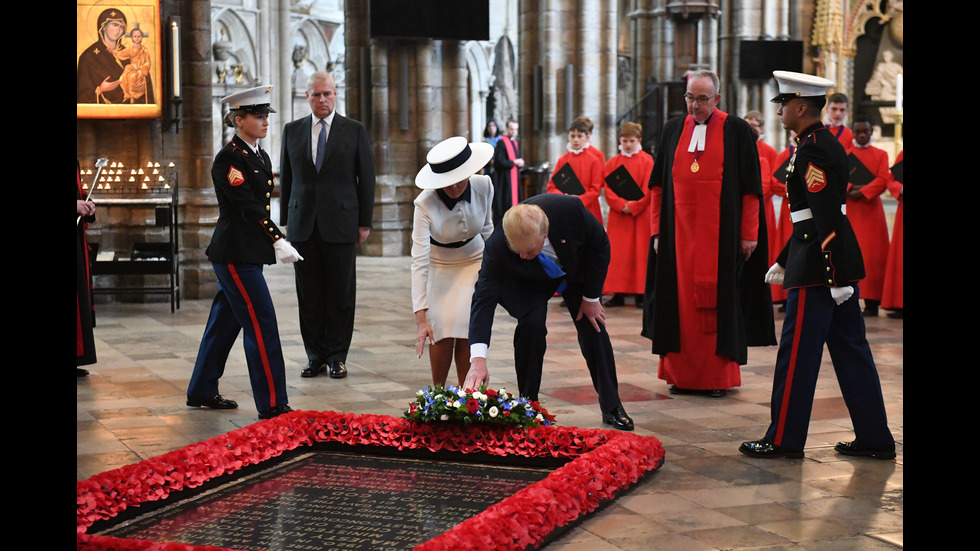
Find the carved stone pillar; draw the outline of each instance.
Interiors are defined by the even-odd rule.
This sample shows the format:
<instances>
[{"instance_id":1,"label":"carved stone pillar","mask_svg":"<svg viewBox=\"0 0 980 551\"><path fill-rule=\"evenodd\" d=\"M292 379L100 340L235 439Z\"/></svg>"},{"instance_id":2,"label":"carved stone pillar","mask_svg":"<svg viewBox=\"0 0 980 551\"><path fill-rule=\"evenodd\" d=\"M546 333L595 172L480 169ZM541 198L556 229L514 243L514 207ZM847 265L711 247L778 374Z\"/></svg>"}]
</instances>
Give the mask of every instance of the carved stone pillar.
<instances>
[{"instance_id":1,"label":"carved stone pillar","mask_svg":"<svg viewBox=\"0 0 980 551\"><path fill-rule=\"evenodd\" d=\"M375 256L410 255L414 199L420 191L414 185L415 175L424 163L428 150L441 140L454 135L468 136L468 113L467 74L463 45L458 41L418 41L370 40L365 7L357 3L348 3L345 22L349 65L347 72L349 113L368 126L376 158L377 191L375 196L374 227L368 239L361 247L360 253Z\"/></svg>"},{"instance_id":2,"label":"carved stone pillar","mask_svg":"<svg viewBox=\"0 0 980 551\"><path fill-rule=\"evenodd\" d=\"M615 150L617 131L615 127L617 54L616 47L617 3L592 0L574 4L557 0L544 0L540 2L523 2L520 7L520 66L521 82L520 113L522 156L531 165L547 161L553 164L565 151L568 125L575 116L585 115L595 123L593 142L605 153Z\"/></svg>"}]
</instances>

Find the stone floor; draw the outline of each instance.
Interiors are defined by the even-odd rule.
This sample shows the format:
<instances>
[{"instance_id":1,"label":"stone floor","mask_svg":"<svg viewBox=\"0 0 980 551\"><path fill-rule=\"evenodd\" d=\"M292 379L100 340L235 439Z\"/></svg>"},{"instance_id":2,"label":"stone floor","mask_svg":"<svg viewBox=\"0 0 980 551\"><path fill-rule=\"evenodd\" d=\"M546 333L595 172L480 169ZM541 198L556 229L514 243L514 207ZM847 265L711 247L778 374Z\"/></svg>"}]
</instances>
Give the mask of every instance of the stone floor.
<instances>
[{"instance_id":1,"label":"stone floor","mask_svg":"<svg viewBox=\"0 0 980 551\"><path fill-rule=\"evenodd\" d=\"M748 364L742 368L742 386L722 398L671 395L656 374L656 358L650 354L649 341L640 336L640 310L628 305L606 310L617 358L621 397L640 434L657 436L667 450L665 466L546 546L549 551L739 550L743 549L837 551L903 548L903 426L903 319L867 318L868 336L879 370L892 431L899 445L895 462L842 457L832 450L836 441L852 439L851 425L827 354L820 375L804 460L759 460L738 453L738 443L763 436L767 424L775 347L750 349ZM115 302L99 305L95 336L99 360L88 378L77 380L76 480L195 443L257 421L240 344L229 361L220 393L241 403L240 409L220 411L185 407L185 393L211 300L184 300L176 313L170 313L169 303L132 304ZM413 347L415 331L411 308L408 258L360 257L356 325L346 380L299 377L306 361L299 333L292 269L278 264L265 269L277 309L286 362L290 405L295 409L402 415L416 390L430 383L427 358L417 359ZM602 428L595 395L566 313L555 298L552 303L541 399L562 425ZM510 363L512 321L498 310L489 364L494 386L517 389Z\"/></svg>"}]
</instances>

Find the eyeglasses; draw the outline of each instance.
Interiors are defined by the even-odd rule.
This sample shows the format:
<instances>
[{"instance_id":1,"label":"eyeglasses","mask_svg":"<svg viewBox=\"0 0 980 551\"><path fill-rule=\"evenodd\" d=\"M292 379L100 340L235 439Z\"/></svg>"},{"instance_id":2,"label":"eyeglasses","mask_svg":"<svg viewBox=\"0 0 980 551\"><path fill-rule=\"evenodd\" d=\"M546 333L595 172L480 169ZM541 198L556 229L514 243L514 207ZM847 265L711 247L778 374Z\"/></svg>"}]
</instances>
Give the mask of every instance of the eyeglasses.
<instances>
[{"instance_id":1,"label":"eyeglasses","mask_svg":"<svg viewBox=\"0 0 980 551\"><path fill-rule=\"evenodd\" d=\"M705 96L696 97L689 93L685 93L683 97L689 103L697 103L704 104L709 102L717 96L717 94L709 97Z\"/></svg>"}]
</instances>

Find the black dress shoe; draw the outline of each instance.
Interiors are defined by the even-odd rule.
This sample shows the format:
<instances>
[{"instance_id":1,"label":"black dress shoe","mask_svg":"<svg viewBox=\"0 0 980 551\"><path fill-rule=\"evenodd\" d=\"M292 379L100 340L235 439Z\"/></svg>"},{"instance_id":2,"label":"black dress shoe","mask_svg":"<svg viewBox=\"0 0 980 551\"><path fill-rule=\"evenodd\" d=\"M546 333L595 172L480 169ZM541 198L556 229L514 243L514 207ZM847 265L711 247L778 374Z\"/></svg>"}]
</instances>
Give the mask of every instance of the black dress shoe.
<instances>
[{"instance_id":1,"label":"black dress shoe","mask_svg":"<svg viewBox=\"0 0 980 551\"><path fill-rule=\"evenodd\" d=\"M635 297L635 307L638 308L643 308L644 296L643 294L636 294Z\"/></svg>"},{"instance_id":2,"label":"black dress shoe","mask_svg":"<svg viewBox=\"0 0 980 551\"><path fill-rule=\"evenodd\" d=\"M840 454L852 456L869 457L879 459L894 459L896 455L894 442L889 446L881 446L877 447L856 445L855 442L838 442L835 446L835 450Z\"/></svg>"},{"instance_id":3,"label":"black dress shoe","mask_svg":"<svg viewBox=\"0 0 980 551\"><path fill-rule=\"evenodd\" d=\"M603 304L604 307L617 307L624 306L625 302L624 296L620 293L616 293L608 301Z\"/></svg>"},{"instance_id":4,"label":"black dress shoe","mask_svg":"<svg viewBox=\"0 0 980 551\"><path fill-rule=\"evenodd\" d=\"M604 424L608 424L619 430L630 431L634 430L634 424L631 418L627 414L622 405L618 405L611 413L603 413L602 420Z\"/></svg>"},{"instance_id":5,"label":"black dress shoe","mask_svg":"<svg viewBox=\"0 0 980 551\"><path fill-rule=\"evenodd\" d=\"M764 438L756 441L744 442L739 447L740 452L749 456L763 458L778 458L782 457L789 458L803 458L805 453L801 450L792 450L771 444Z\"/></svg>"},{"instance_id":6,"label":"black dress shoe","mask_svg":"<svg viewBox=\"0 0 980 551\"><path fill-rule=\"evenodd\" d=\"M347 376L347 372L344 361L333 361L327 363L329 370L329 378L344 378Z\"/></svg>"},{"instance_id":7,"label":"black dress shoe","mask_svg":"<svg viewBox=\"0 0 980 551\"><path fill-rule=\"evenodd\" d=\"M89 371L85 369L76 367L76 377L79 378L87 377L89 375Z\"/></svg>"},{"instance_id":8,"label":"black dress shoe","mask_svg":"<svg viewBox=\"0 0 980 551\"><path fill-rule=\"evenodd\" d=\"M293 411L291 407L286 404L281 404L265 410L259 412L258 415L259 419L270 419L283 414Z\"/></svg>"},{"instance_id":9,"label":"black dress shoe","mask_svg":"<svg viewBox=\"0 0 980 551\"><path fill-rule=\"evenodd\" d=\"M311 360L301 373L301 377L307 378L311 377L315 377L327 370L327 363L316 360Z\"/></svg>"},{"instance_id":10,"label":"black dress shoe","mask_svg":"<svg viewBox=\"0 0 980 551\"><path fill-rule=\"evenodd\" d=\"M709 396L714 397L724 397L727 393L728 392L724 389L715 389L707 391L706 391Z\"/></svg>"},{"instance_id":11,"label":"black dress shoe","mask_svg":"<svg viewBox=\"0 0 980 551\"><path fill-rule=\"evenodd\" d=\"M887 317L893 319L902 319L904 314L903 309L899 309L894 311L887 314Z\"/></svg>"},{"instance_id":12,"label":"black dress shoe","mask_svg":"<svg viewBox=\"0 0 980 551\"><path fill-rule=\"evenodd\" d=\"M192 407L205 407L213 409L235 409L239 406L235 401L226 399L224 399L219 393L209 398L203 399L194 398L188 395L187 398L186 405Z\"/></svg>"}]
</instances>

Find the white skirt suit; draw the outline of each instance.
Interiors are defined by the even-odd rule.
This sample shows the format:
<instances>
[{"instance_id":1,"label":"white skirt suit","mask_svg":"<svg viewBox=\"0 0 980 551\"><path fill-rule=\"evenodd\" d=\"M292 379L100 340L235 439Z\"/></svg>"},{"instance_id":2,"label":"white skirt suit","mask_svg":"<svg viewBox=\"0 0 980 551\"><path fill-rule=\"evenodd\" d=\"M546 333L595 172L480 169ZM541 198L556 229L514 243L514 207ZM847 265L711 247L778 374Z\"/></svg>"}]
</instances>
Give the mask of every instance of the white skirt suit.
<instances>
[{"instance_id":1,"label":"white skirt suit","mask_svg":"<svg viewBox=\"0 0 980 551\"><path fill-rule=\"evenodd\" d=\"M428 309L427 315L436 342L449 337L467 339L472 295L481 265L485 241L493 231L492 213L493 187L489 176L477 174L469 177L469 200L459 199L450 211L435 189L424 190L415 200L411 273L413 312Z\"/></svg>"}]
</instances>

